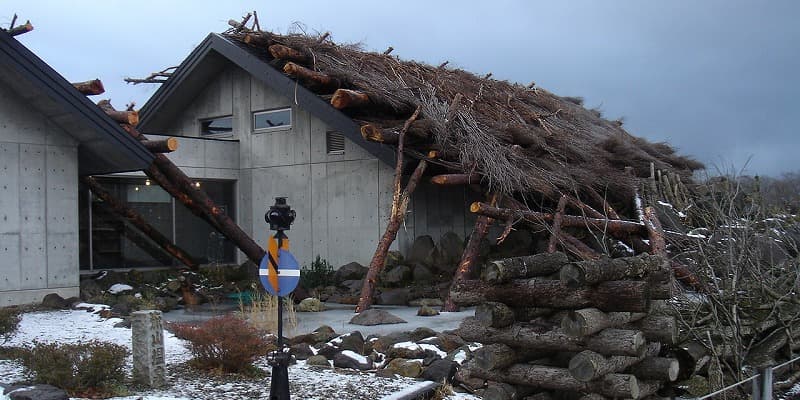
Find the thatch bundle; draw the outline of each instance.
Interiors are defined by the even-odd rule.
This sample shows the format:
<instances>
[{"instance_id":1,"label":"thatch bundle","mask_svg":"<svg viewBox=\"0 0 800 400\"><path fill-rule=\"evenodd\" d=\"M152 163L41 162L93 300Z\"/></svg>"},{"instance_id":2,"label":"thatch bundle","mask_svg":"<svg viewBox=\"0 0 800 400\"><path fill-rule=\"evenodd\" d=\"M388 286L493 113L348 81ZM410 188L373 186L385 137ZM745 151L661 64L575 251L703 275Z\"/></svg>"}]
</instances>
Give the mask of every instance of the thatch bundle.
<instances>
[{"instance_id":1,"label":"thatch bundle","mask_svg":"<svg viewBox=\"0 0 800 400\"><path fill-rule=\"evenodd\" d=\"M392 55L364 51L359 45L338 45L325 38L298 34L281 35L260 31L252 31L240 26L225 32L224 36L281 69L290 61L273 57L268 47L278 43L301 53L299 64L333 79L334 85L317 85L300 82L320 95L329 95L337 88L354 89L380 101L375 107L346 109L346 113L355 119L388 128L401 125L417 106L421 107L421 119L427 120L433 144L449 160L459 164L462 172L479 173L491 191L551 199L557 199L559 193L580 194L589 188L615 201L629 204L636 183L623 169L629 165L637 177L649 176L651 162L658 169L688 176L692 170L702 168L702 164L678 154L666 143L652 143L628 134L618 122L602 119L597 111L584 109L577 98L562 98L542 89L478 76L466 71L402 60ZM452 120L445 124L448 111L457 95L462 99L455 109Z\"/></svg>"}]
</instances>

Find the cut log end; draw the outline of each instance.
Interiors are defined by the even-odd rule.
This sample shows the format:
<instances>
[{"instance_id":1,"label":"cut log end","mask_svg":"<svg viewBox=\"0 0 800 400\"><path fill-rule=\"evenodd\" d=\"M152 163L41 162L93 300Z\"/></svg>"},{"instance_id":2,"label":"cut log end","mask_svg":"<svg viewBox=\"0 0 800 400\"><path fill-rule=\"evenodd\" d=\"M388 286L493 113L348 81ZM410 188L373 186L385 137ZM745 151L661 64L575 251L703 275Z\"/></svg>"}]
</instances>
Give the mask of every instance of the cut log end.
<instances>
[{"instance_id":1,"label":"cut log end","mask_svg":"<svg viewBox=\"0 0 800 400\"><path fill-rule=\"evenodd\" d=\"M32 31L34 28L30 21L27 21L25 24L17 26L8 30L7 32L12 36L16 36L22 34Z\"/></svg>"},{"instance_id":2,"label":"cut log end","mask_svg":"<svg viewBox=\"0 0 800 400\"><path fill-rule=\"evenodd\" d=\"M565 265L560 271L560 279L563 284L569 287L579 287L584 285L585 281L585 274L583 270L578 266L574 265Z\"/></svg>"},{"instance_id":3,"label":"cut log end","mask_svg":"<svg viewBox=\"0 0 800 400\"><path fill-rule=\"evenodd\" d=\"M470 212L474 213L478 213L481 209L481 203L479 202L473 202L470 206Z\"/></svg>"},{"instance_id":4,"label":"cut log end","mask_svg":"<svg viewBox=\"0 0 800 400\"><path fill-rule=\"evenodd\" d=\"M71 83L75 88L84 95L98 95L106 92L102 83L99 79L95 79L90 81Z\"/></svg>"},{"instance_id":5,"label":"cut log end","mask_svg":"<svg viewBox=\"0 0 800 400\"><path fill-rule=\"evenodd\" d=\"M345 89L337 89L334 93L330 101L331 105L335 108L341 110L349 108L363 107L370 103L370 99L368 95L364 93L353 90Z\"/></svg>"}]
</instances>

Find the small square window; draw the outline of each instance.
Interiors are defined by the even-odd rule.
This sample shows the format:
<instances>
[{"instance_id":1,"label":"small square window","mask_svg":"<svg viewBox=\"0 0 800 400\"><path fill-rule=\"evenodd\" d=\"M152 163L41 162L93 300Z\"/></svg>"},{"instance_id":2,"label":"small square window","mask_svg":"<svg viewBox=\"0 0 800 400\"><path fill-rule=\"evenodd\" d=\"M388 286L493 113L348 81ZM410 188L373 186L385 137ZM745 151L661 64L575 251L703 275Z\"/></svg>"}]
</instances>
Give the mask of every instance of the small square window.
<instances>
[{"instance_id":1,"label":"small square window","mask_svg":"<svg viewBox=\"0 0 800 400\"><path fill-rule=\"evenodd\" d=\"M270 130L287 129L291 128L292 121L291 118L291 108L257 112L253 113L253 128L255 131L264 130Z\"/></svg>"},{"instance_id":2,"label":"small square window","mask_svg":"<svg viewBox=\"0 0 800 400\"><path fill-rule=\"evenodd\" d=\"M345 137L341 133L334 131L327 131L326 134L326 145L327 153L331 155L339 155L344 154L345 148Z\"/></svg>"},{"instance_id":3,"label":"small square window","mask_svg":"<svg viewBox=\"0 0 800 400\"><path fill-rule=\"evenodd\" d=\"M201 136L217 135L219 136L232 135L233 131L232 126L232 116L225 116L221 117L203 120L200 121L201 125Z\"/></svg>"}]
</instances>

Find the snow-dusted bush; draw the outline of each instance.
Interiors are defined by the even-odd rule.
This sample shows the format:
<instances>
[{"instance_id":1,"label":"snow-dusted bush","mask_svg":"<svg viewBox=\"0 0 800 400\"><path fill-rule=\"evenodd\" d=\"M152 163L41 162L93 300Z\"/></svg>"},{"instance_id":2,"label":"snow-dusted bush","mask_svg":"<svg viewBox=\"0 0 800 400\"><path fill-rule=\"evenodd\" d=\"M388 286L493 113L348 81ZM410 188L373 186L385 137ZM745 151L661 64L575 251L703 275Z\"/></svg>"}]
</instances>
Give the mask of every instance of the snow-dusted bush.
<instances>
[{"instance_id":1,"label":"snow-dusted bush","mask_svg":"<svg viewBox=\"0 0 800 400\"><path fill-rule=\"evenodd\" d=\"M258 330L240 318L228 315L211 319L197 326L178 324L173 326L175 335L180 338L188 341L188 348L193 356L191 363L194 367L204 370L219 370L223 372L243 372L251 368L254 361L275 348L274 344Z\"/></svg>"},{"instance_id":2,"label":"snow-dusted bush","mask_svg":"<svg viewBox=\"0 0 800 400\"><path fill-rule=\"evenodd\" d=\"M0 308L0 344L5 343L16 331L21 320L21 316L20 312L17 308L9 307Z\"/></svg>"},{"instance_id":3,"label":"snow-dusted bush","mask_svg":"<svg viewBox=\"0 0 800 400\"><path fill-rule=\"evenodd\" d=\"M26 347L22 362L27 372L36 382L50 384L64 389L73 394L94 393L102 393L111 390L124 382L125 376L124 368L129 351L126 347L111 343L94 340L89 342L63 344L34 342L32 346Z\"/></svg>"}]
</instances>

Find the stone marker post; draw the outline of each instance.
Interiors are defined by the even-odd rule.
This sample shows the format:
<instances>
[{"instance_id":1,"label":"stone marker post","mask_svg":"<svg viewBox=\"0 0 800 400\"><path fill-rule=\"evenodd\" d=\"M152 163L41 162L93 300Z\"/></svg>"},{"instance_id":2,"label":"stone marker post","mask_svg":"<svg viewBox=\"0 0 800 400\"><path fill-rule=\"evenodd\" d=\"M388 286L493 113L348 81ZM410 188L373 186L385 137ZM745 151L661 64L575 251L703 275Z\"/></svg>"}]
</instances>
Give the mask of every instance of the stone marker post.
<instances>
[{"instance_id":1,"label":"stone marker post","mask_svg":"<svg viewBox=\"0 0 800 400\"><path fill-rule=\"evenodd\" d=\"M133 372L133 378L136 383L152 387L159 387L165 385L165 361L163 328L161 311L153 310L136 311L131 314L132 330Z\"/></svg>"}]
</instances>

